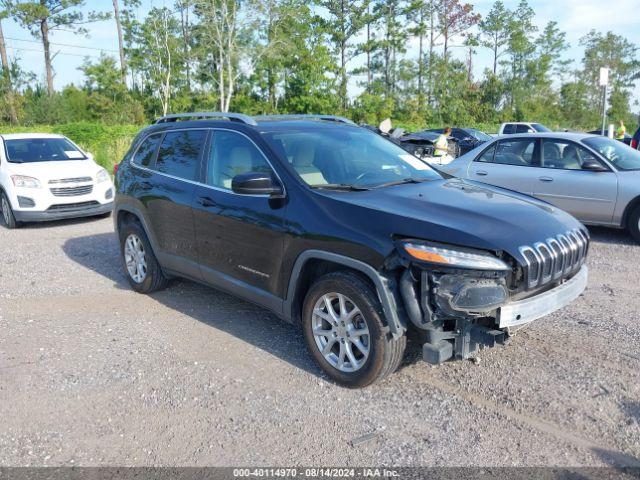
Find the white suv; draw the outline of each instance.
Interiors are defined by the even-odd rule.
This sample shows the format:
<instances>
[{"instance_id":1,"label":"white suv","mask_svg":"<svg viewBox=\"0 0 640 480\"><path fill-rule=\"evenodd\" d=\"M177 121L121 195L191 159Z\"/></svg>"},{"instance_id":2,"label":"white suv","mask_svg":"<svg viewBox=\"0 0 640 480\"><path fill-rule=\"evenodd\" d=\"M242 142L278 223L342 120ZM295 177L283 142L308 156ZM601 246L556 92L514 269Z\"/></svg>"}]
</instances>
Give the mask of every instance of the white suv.
<instances>
[{"instance_id":1,"label":"white suv","mask_svg":"<svg viewBox=\"0 0 640 480\"><path fill-rule=\"evenodd\" d=\"M94 162L92 156L81 149L69 139L61 135L45 134L9 134L0 136L0 206L5 227L14 228L21 222L43 221L56 219L110 214L113 203L114 187L108 172Z\"/></svg>"}]
</instances>

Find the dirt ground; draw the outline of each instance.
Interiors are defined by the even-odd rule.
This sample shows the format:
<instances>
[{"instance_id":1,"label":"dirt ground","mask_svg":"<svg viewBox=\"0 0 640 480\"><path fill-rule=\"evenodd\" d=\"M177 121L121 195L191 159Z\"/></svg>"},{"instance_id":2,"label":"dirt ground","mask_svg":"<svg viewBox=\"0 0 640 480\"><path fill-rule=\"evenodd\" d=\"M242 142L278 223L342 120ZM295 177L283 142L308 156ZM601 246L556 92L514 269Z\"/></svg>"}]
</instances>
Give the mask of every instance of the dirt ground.
<instances>
[{"instance_id":1,"label":"dirt ground","mask_svg":"<svg viewBox=\"0 0 640 480\"><path fill-rule=\"evenodd\" d=\"M453 362L434 367L420 361L408 364L387 380L363 390L347 390L328 382L310 359L299 331L259 307L191 282L176 281L166 290L147 297L131 292L122 273L111 219L90 219L28 226L13 232L0 227L0 466L284 465L507 466L517 465L556 466L640 465L640 248L623 232L592 228L589 287L583 296L568 307L525 328L505 346L481 352L479 363Z\"/></svg>"}]
</instances>

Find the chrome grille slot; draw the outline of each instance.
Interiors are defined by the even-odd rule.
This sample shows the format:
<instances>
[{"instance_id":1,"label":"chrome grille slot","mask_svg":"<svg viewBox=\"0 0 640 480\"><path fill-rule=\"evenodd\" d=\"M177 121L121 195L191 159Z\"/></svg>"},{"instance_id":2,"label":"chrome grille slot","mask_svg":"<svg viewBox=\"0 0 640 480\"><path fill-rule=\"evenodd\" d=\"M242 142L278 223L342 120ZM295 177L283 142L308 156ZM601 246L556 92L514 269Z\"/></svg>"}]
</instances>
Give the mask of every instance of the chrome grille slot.
<instances>
[{"instance_id":1,"label":"chrome grille slot","mask_svg":"<svg viewBox=\"0 0 640 480\"><path fill-rule=\"evenodd\" d=\"M554 259L554 263L552 277L554 279L560 278L563 272L564 264L564 253L565 251L560 244L559 241L553 238L549 238L551 239L547 239L547 243L553 253Z\"/></svg>"},{"instance_id":2,"label":"chrome grille slot","mask_svg":"<svg viewBox=\"0 0 640 480\"><path fill-rule=\"evenodd\" d=\"M50 188L51 193L55 196L61 197L65 197L78 196L85 195L91 193L93 189L93 185L84 185L82 186L70 187L66 187Z\"/></svg>"},{"instance_id":3,"label":"chrome grille slot","mask_svg":"<svg viewBox=\"0 0 640 480\"><path fill-rule=\"evenodd\" d=\"M540 255L541 259L541 271L542 283L545 283L551 279L553 272L554 265L554 261L550 248L545 244L540 242L536 243L534 247Z\"/></svg>"},{"instance_id":4,"label":"chrome grille slot","mask_svg":"<svg viewBox=\"0 0 640 480\"><path fill-rule=\"evenodd\" d=\"M59 179L49 180L48 184L56 184L75 183L79 183L92 182L92 178L90 177L77 177L73 178Z\"/></svg>"},{"instance_id":5,"label":"chrome grille slot","mask_svg":"<svg viewBox=\"0 0 640 480\"><path fill-rule=\"evenodd\" d=\"M524 260L525 274L527 282L527 289L542 286L549 282L557 280L571 273L584 263L588 250L589 240L586 232L577 229L549 238L543 242L538 242L532 246L522 246L519 250Z\"/></svg>"}]
</instances>

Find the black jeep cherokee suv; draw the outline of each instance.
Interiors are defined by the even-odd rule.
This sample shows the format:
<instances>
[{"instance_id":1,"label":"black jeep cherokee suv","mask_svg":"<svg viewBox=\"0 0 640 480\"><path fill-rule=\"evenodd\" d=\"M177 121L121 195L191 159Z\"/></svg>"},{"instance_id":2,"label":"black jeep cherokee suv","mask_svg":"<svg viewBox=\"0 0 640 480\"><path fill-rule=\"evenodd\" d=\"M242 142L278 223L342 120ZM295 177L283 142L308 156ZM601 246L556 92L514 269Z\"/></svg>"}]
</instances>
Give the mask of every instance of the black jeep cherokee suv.
<instances>
[{"instance_id":1,"label":"black jeep cherokee suv","mask_svg":"<svg viewBox=\"0 0 640 480\"><path fill-rule=\"evenodd\" d=\"M338 117L252 117L228 113L198 113L166 116L138 134L116 173L115 222L120 241L123 267L134 290L145 294L163 287L171 276L184 277L216 287L268 308L287 321L301 325L310 352L324 371L338 383L353 387L364 386L394 371L402 360L409 330L423 345L423 358L430 363L471 356L479 347L502 343L513 329L567 305L584 290L587 279L588 232L576 219L548 204L514 192L445 176L384 138Z\"/></svg>"}]
</instances>

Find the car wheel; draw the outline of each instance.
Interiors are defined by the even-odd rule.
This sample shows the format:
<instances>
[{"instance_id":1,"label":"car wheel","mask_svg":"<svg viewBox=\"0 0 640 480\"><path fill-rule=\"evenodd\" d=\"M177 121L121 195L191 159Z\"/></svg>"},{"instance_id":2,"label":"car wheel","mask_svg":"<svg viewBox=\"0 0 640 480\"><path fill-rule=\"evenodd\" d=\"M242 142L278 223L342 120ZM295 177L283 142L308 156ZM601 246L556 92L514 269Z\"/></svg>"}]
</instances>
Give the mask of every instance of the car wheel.
<instances>
[{"instance_id":1,"label":"car wheel","mask_svg":"<svg viewBox=\"0 0 640 480\"><path fill-rule=\"evenodd\" d=\"M3 191L0 195L0 208L2 212L2 219L4 224L6 228L11 229L17 228L20 225L16 222L15 217L6 194Z\"/></svg>"},{"instance_id":2,"label":"car wheel","mask_svg":"<svg viewBox=\"0 0 640 480\"><path fill-rule=\"evenodd\" d=\"M312 285L305 298L302 315L304 337L308 348L316 361L332 380L346 387L355 388L365 387L385 377L396 370L402 360L406 345L406 336L394 340L387 332L383 321L384 317L378 298L372 287L354 272L335 272L323 276Z\"/></svg>"},{"instance_id":3,"label":"car wheel","mask_svg":"<svg viewBox=\"0 0 640 480\"><path fill-rule=\"evenodd\" d=\"M150 293L165 288L168 282L154 254L146 234L138 222L129 222L124 225L120 232L121 255L124 271L131 286L134 290L140 293Z\"/></svg>"},{"instance_id":4,"label":"car wheel","mask_svg":"<svg viewBox=\"0 0 640 480\"><path fill-rule=\"evenodd\" d=\"M628 225L628 229L630 233L636 241L640 242L640 205L635 207L635 208L631 213L629 217Z\"/></svg>"}]
</instances>

